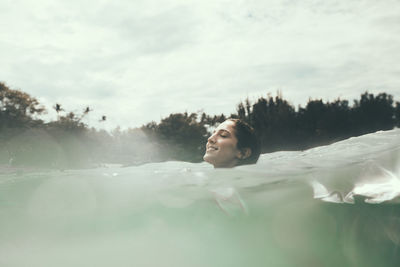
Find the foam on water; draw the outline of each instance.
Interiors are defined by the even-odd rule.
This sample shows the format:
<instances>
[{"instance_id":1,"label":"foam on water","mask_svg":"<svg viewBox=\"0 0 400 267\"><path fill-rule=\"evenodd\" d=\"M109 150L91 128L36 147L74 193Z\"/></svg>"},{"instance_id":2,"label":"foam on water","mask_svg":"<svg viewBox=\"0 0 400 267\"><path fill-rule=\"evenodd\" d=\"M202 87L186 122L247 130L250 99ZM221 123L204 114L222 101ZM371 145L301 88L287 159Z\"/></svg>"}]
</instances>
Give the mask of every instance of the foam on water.
<instances>
[{"instance_id":1,"label":"foam on water","mask_svg":"<svg viewBox=\"0 0 400 267\"><path fill-rule=\"evenodd\" d=\"M300 152L279 152L263 155L257 165L215 170L206 163L196 164L177 162L156 163L133 167L116 167L82 170L36 172L0 175L0 266L220 266L399 266L400 255L397 251L400 243L400 213L397 203L400 193L400 130L391 131L379 132Z\"/></svg>"}]
</instances>

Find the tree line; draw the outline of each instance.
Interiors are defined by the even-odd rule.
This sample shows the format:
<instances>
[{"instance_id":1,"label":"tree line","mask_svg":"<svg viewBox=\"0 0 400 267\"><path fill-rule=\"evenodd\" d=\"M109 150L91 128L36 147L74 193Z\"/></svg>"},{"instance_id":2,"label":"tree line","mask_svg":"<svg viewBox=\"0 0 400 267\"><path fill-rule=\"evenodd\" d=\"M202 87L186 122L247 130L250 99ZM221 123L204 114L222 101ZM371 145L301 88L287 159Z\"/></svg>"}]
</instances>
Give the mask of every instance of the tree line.
<instances>
[{"instance_id":1,"label":"tree line","mask_svg":"<svg viewBox=\"0 0 400 267\"><path fill-rule=\"evenodd\" d=\"M332 102L325 102L320 99L310 99L304 108L300 105L297 109L279 94L274 97L268 95L251 102L248 98L236 105L236 112L227 116L223 114L210 116L205 113L174 113L158 122L151 122L137 128L122 130L118 127L110 132L91 128L82 121L91 112L91 108L85 107L80 114L65 111L58 102L52 107L57 114L57 120L46 122L40 118L47 110L37 99L22 91L9 88L5 83L0 82L0 165L9 166L31 166L51 168L79 168L100 166L104 163L118 163L127 165L174 160L200 162L204 153L207 138L219 123L230 117L243 119L255 128L261 140L263 153L281 150L302 150L321 145L325 145L351 137L382 130L389 130L400 126L400 103L394 101L393 96L385 93L376 95L366 92L351 104L347 100L337 99ZM105 114L100 120L106 120Z\"/></svg>"}]
</instances>

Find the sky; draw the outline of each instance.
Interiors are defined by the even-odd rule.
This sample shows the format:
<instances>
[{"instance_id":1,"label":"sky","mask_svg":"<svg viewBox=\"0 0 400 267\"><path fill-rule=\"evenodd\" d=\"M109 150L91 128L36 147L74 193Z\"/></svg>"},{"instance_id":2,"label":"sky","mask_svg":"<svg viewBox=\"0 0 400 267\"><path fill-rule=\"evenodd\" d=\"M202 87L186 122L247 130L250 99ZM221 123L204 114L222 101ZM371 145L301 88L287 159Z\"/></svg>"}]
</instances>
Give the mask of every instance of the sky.
<instances>
[{"instance_id":1,"label":"sky","mask_svg":"<svg viewBox=\"0 0 400 267\"><path fill-rule=\"evenodd\" d=\"M254 102L260 97L275 96L278 90L293 106L304 105L310 98L332 101L338 98L353 101L366 91L376 94L382 92L390 93L400 102L400 0L372 0L285 0L210 1L172 0L168 1L154 0L1 0L0 5L0 80L13 89L19 89L37 98L49 110L46 119L56 119L56 114L52 107L59 102L65 110L81 113L87 105L93 110L84 120L90 126L110 130L120 125L122 129L137 127L152 121L158 122L173 112L205 112L211 115L223 113L227 115L236 112L236 105L247 98ZM98 122L102 115L108 116L106 122Z\"/></svg>"}]
</instances>

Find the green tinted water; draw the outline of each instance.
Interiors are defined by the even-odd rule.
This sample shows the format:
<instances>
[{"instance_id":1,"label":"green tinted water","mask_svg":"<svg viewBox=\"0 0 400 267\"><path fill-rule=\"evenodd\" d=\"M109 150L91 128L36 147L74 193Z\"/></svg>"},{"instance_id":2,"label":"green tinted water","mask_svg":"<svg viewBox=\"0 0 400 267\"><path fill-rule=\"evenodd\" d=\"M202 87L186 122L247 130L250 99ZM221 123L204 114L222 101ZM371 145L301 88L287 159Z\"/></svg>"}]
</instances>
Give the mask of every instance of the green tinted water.
<instances>
[{"instance_id":1,"label":"green tinted water","mask_svg":"<svg viewBox=\"0 0 400 267\"><path fill-rule=\"evenodd\" d=\"M76 171L57 171L0 175L0 266L228 266L400 266L400 213L399 206L395 204L397 184L388 182L398 178L399 156L398 130L353 139L337 144L304 152L282 152L264 155L258 165L226 170L215 170L206 164L191 164L175 162L143 165L138 167L97 169ZM360 183L370 185L372 192L383 192L378 196L353 196L353 205L342 200ZM381 199L389 195L395 197L377 204L364 203L365 198ZM328 191L318 195L311 185L315 180ZM327 202L334 191L341 196L339 203Z\"/></svg>"}]
</instances>

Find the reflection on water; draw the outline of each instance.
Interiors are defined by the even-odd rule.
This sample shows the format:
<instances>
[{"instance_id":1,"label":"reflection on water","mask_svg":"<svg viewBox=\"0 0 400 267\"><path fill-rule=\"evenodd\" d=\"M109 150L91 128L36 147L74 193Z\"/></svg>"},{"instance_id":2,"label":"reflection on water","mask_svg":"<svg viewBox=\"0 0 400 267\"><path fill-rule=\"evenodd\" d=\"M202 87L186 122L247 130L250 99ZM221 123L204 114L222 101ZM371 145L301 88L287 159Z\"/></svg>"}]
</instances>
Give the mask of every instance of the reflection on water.
<instances>
[{"instance_id":1,"label":"reflection on water","mask_svg":"<svg viewBox=\"0 0 400 267\"><path fill-rule=\"evenodd\" d=\"M123 168L117 167L76 171L6 174L0 176L0 266L211 266L400 266L400 211L396 201L399 195L400 130L392 130L350 139L339 143L302 152L280 152L264 155L257 165L225 170L215 170L205 163L197 164L170 162Z\"/></svg>"}]
</instances>

